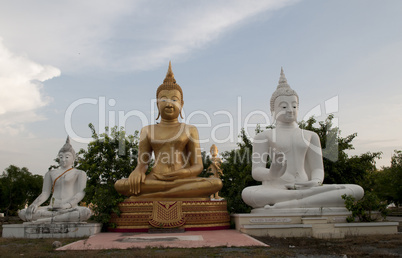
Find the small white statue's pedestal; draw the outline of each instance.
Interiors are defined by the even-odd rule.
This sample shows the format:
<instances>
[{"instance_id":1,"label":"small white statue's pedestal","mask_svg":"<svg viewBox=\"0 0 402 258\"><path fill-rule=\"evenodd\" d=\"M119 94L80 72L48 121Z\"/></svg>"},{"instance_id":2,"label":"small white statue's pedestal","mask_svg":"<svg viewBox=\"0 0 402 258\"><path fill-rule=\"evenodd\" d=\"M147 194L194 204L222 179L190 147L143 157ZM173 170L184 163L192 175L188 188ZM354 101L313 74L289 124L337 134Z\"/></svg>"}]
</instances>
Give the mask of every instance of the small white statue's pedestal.
<instances>
[{"instance_id":1,"label":"small white statue's pedestal","mask_svg":"<svg viewBox=\"0 0 402 258\"><path fill-rule=\"evenodd\" d=\"M346 219L351 213L345 208L294 208L292 209L255 209L249 214L236 214L232 215L232 219L235 223L237 231L253 236L293 237L337 238L343 238L349 235L393 234L397 233L398 222L381 222L359 223L347 223Z\"/></svg>"},{"instance_id":2,"label":"small white statue's pedestal","mask_svg":"<svg viewBox=\"0 0 402 258\"><path fill-rule=\"evenodd\" d=\"M101 230L102 224L98 223L74 222L63 222L43 224L37 224L29 222L26 222L22 224L15 224L3 225L3 229L2 238L34 238L32 239L40 238L68 238L87 237L99 233Z\"/></svg>"}]
</instances>

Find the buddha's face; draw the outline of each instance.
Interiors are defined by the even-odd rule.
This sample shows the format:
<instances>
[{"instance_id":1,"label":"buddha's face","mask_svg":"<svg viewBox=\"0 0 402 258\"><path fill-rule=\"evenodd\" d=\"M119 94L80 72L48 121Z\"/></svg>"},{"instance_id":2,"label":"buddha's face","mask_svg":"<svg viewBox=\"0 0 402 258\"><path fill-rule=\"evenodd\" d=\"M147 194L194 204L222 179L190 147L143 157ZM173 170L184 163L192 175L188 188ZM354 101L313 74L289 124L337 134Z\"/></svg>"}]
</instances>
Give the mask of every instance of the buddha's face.
<instances>
[{"instance_id":1,"label":"buddha's face","mask_svg":"<svg viewBox=\"0 0 402 258\"><path fill-rule=\"evenodd\" d=\"M74 155L70 152L60 152L58 156L59 160L59 164L62 169L67 169L72 167L74 163Z\"/></svg>"},{"instance_id":2,"label":"buddha's face","mask_svg":"<svg viewBox=\"0 0 402 258\"><path fill-rule=\"evenodd\" d=\"M284 123L290 123L295 122L297 121L298 109L298 100L296 96L292 95L293 96L278 96L275 101L274 104L274 114L276 121Z\"/></svg>"},{"instance_id":3,"label":"buddha's face","mask_svg":"<svg viewBox=\"0 0 402 258\"><path fill-rule=\"evenodd\" d=\"M211 146L210 152L212 156L212 157L216 157L218 153L218 152L217 148L213 146L212 148Z\"/></svg>"},{"instance_id":4,"label":"buddha's face","mask_svg":"<svg viewBox=\"0 0 402 258\"><path fill-rule=\"evenodd\" d=\"M181 93L177 90L162 90L158 95L158 99L157 103L160 114L162 119L170 120L175 119L177 119L180 113L182 107L181 98Z\"/></svg>"}]
</instances>

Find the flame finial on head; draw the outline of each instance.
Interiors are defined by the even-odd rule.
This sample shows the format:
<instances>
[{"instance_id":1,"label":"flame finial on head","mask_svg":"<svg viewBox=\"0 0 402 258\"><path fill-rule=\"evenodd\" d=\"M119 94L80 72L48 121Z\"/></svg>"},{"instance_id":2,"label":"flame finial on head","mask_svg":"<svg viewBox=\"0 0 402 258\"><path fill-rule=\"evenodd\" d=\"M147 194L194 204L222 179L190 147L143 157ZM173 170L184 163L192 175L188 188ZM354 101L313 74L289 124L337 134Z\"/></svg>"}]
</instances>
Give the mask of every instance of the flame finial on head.
<instances>
[{"instance_id":1,"label":"flame finial on head","mask_svg":"<svg viewBox=\"0 0 402 258\"><path fill-rule=\"evenodd\" d=\"M163 82L164 83L171 83L175 84L176 82L175 78L174 77L173 71L172 70L171 61L169 61L169 65L167 73L165 78Z\"/></svg>"},{"instance_id":2,"label":"flame finial on head","mask_svg":"<svg viewBox=\"0 0 402 258\"><path fill-rule=\"evenodd\" d=\"M178 90L181 94L181 100L182 104L184 103L183 98L183 92L180 86L177 84L172 70L171 61L169 61L169 65L167 73L165 78L163 82L158 88L156 93L156 97L158 100L158 94L163 90Z\"/></svg>"},{"instance_id":3,"label":"flame finial on head","mask_svg":"<svg viewBox=\"0 0 402 258\"><path fill-rule=\"evenodd\" d=\"M73 154L75 160L76 154L71 144L70 143L70 139L68 135L66 141L66 142L63 146L59 151L59 153L62 153L69 152Z\"/></svg>"},{"instance_id":4,"label":"flame finial on head","mask_svg":"<svg viewBox=\"0 0 402 258\"><path fill-rule=\"evenodd\" d=\"M281 71L279 80L277 88L273 94L272 94L270 102L270 108L272 113L274 110L274 104L277 97L282 96L291 96L293 95L297 97L297 101L299 101L299 99L298 95L289 85L285 76L283 69L283 67L281 67Z\"/></svg>"},{"instance_id":5,"label":"flame finial on head","mask_svg":"<svg viewBox=\"0 0 402 258\"><path fill-rule=\"evenodd\" d=\"M280 80L279 78L278 87L282 86L280 87L288 85L289 86L287 83L287 80L284 73L283 68L284 67L281 67Z\"/></svg>"}]
</instances>

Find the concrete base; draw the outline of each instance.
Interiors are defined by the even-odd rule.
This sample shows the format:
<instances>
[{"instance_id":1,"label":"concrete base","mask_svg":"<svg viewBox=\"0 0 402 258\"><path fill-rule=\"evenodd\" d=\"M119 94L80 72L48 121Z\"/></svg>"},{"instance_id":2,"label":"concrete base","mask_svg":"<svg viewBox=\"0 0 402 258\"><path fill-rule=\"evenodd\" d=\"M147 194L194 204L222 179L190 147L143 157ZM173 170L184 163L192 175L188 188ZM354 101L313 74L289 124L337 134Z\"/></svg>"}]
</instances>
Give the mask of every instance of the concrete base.
<instances>
[{"instance_id":1,"label":"concrete base","mask_svg":"<svg viewBox=\"0 0 402 258\"><path fill-rule=\"evenodd\" d=\"M38 224L27 222L21 224L15 224L3 225L3 229L2 238L30 238L34 239L41 238L66 238L87 237L99 233L101 230L102 224L98 223L75 222L64 222L48 224Z\"/></svg>"},{"instance_id":2,"label":"concrete base","mask_svg":"<svg viewBox=\"0 0 402 258\"><path fill-rule=\"evenodd\" d=\"M232 215L232 220L235 224L238 231L253 236L295 237L311 237L328 239L329 238L343 238L350 235L390 234L396 234L398 231L398 222L382 222L360 223L346 223L346 219L351 213L344 208L311 208L309 209L284 209L280 210L276 209L269 210L269 209L254 210L249 214L236 214Z\"/></svg>"}]
</instances>

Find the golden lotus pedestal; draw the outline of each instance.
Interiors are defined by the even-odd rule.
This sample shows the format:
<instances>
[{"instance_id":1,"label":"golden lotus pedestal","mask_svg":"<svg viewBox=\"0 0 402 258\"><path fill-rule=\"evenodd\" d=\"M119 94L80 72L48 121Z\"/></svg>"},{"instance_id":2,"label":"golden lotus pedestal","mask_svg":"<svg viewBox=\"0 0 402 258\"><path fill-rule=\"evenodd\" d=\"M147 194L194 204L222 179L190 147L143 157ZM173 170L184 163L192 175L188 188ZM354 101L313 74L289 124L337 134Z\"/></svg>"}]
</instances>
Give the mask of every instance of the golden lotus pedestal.
<instances>
[{"instance_id":1,"label":"golden lotus pedestal","mask_svg":"<svg viewBox=\"0 0 402 258\"><path fill-rule=\"evenodd\" d=\"M230 226L230 216L227 211L227 202L224 200L211 200L208 198L178 198L160 199L156 200L152 199L143 199L130 197L118 205L121 213L120 217L116 214L112 214L110 222L112 226L107 230L113 232L147 232L154 229L183 229L187 231L206 230L215 230L228 229Z\"/></svg>"}]
</instances>

